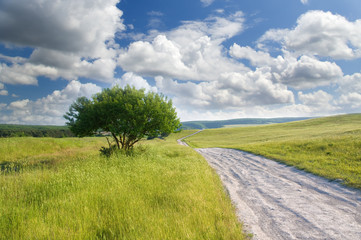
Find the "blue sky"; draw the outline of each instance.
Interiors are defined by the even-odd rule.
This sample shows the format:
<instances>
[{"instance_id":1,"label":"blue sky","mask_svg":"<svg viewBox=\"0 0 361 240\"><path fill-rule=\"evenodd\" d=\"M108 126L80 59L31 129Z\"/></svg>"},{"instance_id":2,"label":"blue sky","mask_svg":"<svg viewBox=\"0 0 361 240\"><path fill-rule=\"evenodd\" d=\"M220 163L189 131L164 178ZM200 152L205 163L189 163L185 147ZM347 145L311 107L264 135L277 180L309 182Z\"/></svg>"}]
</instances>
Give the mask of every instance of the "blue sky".
<instances>
[{"instance_id":1,"label":"blue sky","mask_svg":"<svg viewBox=\"0 0 361 240\"><path fill-rule=\"evenodd\" d=\"M254 117L322 116L347 113L361 112L361 3L357 0L250 0L246 1L232 0L121 0L65 0L61 1L45 0L0 0L0 123L64 125L65 121L62 117L74 100L81 96L89 97L107 87L131 85L164 94L171 97L181 120L207 120Z\"/></svg>"}]
</instances>

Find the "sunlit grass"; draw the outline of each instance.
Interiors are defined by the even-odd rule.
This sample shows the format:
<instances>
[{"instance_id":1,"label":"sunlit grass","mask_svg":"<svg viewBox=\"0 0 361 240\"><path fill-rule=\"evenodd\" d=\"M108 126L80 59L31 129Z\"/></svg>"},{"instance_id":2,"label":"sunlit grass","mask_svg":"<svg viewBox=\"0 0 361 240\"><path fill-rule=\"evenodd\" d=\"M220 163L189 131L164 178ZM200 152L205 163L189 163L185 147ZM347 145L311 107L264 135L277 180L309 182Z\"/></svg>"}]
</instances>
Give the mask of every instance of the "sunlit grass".
<instances>
[{"instance_id":1,"label":"sunlit grass","mask_svg":"<svg viewBox=\"0 0 361 240\"><path fill-rule=\"evenodd\" d=\"M34 157L34 161L38 161L42 157L44 158L53 156L58 157L65 154L72 155L75 153L84 153L93 154L98 153L100 146L105 145L106 147L107 143L104 138L91 137L93 138L44 138L21 137L16 138L0 138L0 164L6 162L14 162L18 163L27 162Z\"/></svg>"},{"instance_id":2,"label":"sunlit grass","mask_svg":"<svg viewBox=\"0 0 361 240\"><path fill-rule=\"evenodd\" d=\"M268 157L322 176L331 179L342 179L348 185L354 187L361 188L361 114L346 115L308 120L283 124L279 124L242 128L237 128L206 130L185 140L191 147L219 147L239 149Z\"/></svg>"},{"instance_id":3,"label":"sunlit grass","mask_svg":"<svg viewBox=\"0 0 361 240\"><path fill-rule=\"evenodd\" d=\"M0 176L0 239L245 239L241 226L236 217L234 209L223 189L221 182L214 172L200 156L190 148L176 145L175 140L188 132L171 136L165 140L143 141L129 157L122 154L108 158L99 156L97 149L104 139L67 139L67 144L61 139L49 140L49 149L33 151L29 149L29 153L34 163L32 167L25 167L20 171L2 172ZM47 167L35 165L37 159L42 162L44 154L52 154L55 162ZM18 153L9 154L7 161L17 161ZM23 143L24 139L14 138L13 144ZM68 152L65 160L61 155L62 150ZM26 152L26 146L35 147L31 144L25 145L22 151ZM6 142L8 148L13 146ZM27 158L24 153L21 158ZM62 161L56 161L58 156ZM41 142L45 146L47 142Z\"/></svg>"}]
</instances>

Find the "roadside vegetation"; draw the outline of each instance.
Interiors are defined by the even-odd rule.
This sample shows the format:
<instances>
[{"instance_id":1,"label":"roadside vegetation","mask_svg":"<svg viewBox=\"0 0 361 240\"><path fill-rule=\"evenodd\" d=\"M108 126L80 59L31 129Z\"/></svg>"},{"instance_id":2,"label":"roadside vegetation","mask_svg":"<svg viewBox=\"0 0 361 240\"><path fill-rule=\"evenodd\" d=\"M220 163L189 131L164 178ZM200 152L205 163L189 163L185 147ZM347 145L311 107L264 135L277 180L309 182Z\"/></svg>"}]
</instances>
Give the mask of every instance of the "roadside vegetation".
<instances>
[{"instance_id":1,"label":"roadside vegetation","mask_svg":"<svg viewBox=\"0 0 361 240\"><path fill-rule=\"evenodd\" d=\"M333 180L339 180L349 186L361 189L361 114L349 114L288 123L252 127L230 128L206 130L185 140L191 147L198 148L217 147L238 149L267 157L282 162L327 178Z\"/></svg>"},{"instance_id":2,"label":"roadside vegetation","mask_svg":"<svg viewBox=\"0 0 361 240\"><path fill-rule=\"evenodd\" d=\"M241 224L237 220L234 209L217 176L202 157L190 148L178 145L175 140L192 132L184 132L170 135L166 140L156 139L149 141L142 140L129 154L115 154L107 158L99 154L99 147L107 143L105 138L60 139L42 138L0 138L0 163L2 167L0 174L0 239L245 239Z\"/></svg>"}]
</instances>

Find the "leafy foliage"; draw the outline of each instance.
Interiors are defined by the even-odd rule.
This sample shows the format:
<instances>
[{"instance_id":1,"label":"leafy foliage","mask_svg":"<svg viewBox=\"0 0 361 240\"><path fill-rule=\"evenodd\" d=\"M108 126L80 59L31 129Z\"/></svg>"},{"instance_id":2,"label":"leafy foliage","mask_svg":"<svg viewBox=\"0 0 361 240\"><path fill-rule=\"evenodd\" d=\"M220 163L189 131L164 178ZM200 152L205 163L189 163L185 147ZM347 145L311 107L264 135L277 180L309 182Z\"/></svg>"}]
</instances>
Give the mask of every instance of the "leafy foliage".
<instances>
[{"instance_id":1,"label":"leafy foliage","mask_svg":"<svg viewBox=\"0 0 361 240\"><path fill-rule=\"evenodd\" d=\"M123 89L118 86L108 89L104 89L102 92L95 95L90 99L83 97L78 98L70 107L68 112L63 116L68 120L67 124L72 132L77 136L81 137L93 135L99 128L103 131L110 132L117 149L129 150L140 140L145 137L154 137L163 136L175 131L180 128L180 122L175 110L172 105L172 101L167 99L165 96L151 92L145 93L145 89L137 90L133 87L127 86ZM113 149L112 144L109 140L109 149Z\"/></svg>"}]
</instances>

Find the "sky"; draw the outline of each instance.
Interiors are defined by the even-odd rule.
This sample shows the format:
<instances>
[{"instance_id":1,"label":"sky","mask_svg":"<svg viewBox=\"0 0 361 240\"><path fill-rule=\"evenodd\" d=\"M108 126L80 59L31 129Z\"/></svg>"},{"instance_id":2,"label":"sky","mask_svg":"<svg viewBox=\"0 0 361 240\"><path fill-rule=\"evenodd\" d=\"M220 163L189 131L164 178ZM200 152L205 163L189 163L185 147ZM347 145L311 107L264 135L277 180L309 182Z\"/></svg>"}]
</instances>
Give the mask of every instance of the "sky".
<instances>
[{"instance_id":1,"label":"sky","mask_svg":"<svg viewBox=\"0 0 361 240\"><path fill-rule=\"evenodd\" d=\"M361 112L361 1L354 0L151 0L0 0L0 123L14 124L65 125L64 115L75 100L82 96L90 97L105 88L130 85L163 94L171 98L181 121L200 120L218 120L251 117L269 118L276 117L309 117Z\"/></svg>"}]
</instances>

